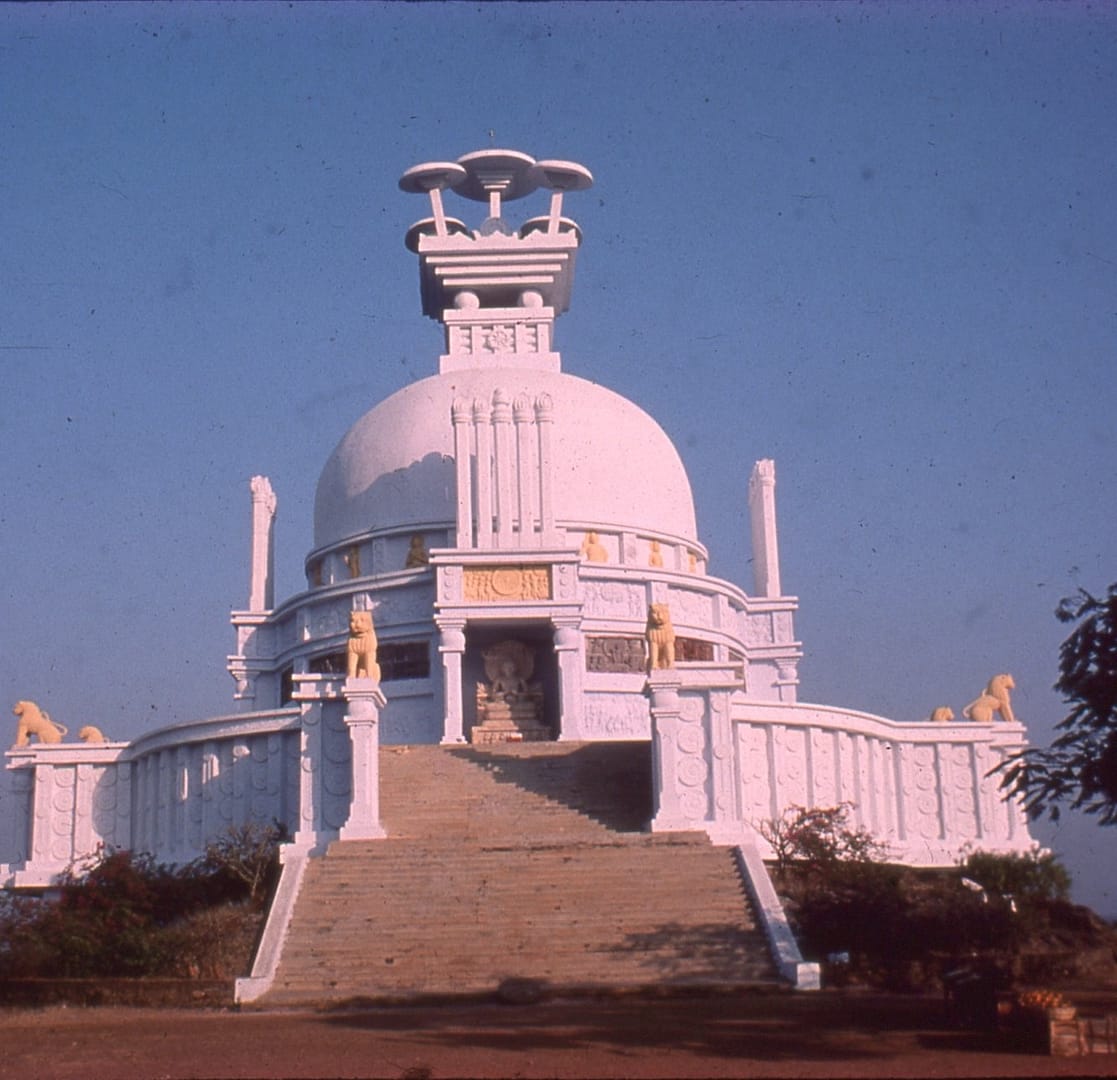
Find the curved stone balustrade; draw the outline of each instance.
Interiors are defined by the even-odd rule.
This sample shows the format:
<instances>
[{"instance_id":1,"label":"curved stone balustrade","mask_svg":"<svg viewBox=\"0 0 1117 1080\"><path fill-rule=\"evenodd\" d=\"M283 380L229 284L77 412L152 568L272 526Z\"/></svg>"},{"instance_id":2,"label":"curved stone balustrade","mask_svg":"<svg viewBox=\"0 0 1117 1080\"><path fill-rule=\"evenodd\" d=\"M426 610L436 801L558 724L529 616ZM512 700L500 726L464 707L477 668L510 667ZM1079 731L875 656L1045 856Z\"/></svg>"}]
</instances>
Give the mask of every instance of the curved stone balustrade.
<instances>
[{"instance_id":1,"label":"curved stone balustrade","mask_svg":"<svg viewBox=\"0 0 1117 1080\"><path fill-rule=\"evenodd\" d=\"M734 688L731 668L656 672L651 676L653 744L658 802L653 828L666 831L700 827L721 843L748 836L766 851L755 831L760 822L778 817L790 806L821 807L851 803L853 824L871 832L886 848L889 859L913 865L954 865L967 848L1001 852L1026 852L1034 847L1020 803L1004 797L992 770L1026 743L1022 725L1001 723L902 723L865 713L822 706L755 701Z\"/></svg>"}]
</instances>

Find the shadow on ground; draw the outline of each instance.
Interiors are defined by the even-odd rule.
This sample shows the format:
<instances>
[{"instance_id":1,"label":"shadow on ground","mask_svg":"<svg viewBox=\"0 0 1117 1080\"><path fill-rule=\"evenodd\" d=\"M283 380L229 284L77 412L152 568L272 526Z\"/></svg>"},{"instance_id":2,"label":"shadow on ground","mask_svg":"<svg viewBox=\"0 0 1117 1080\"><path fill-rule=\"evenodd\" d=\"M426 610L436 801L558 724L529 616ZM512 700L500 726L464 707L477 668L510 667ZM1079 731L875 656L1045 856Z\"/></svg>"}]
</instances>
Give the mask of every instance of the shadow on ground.
<instances>
[{"instance_id":1,"label":"shadow on ground","mask_svg":"<svg viewBox=\"0 0 1117 1080\"><path fill-rule=\"evenodd\" d=\"M941 1025L941 1006L937 1001L858 998L758 992L735 997L605 998L549 1002L523 1007L468 1006L429 1012L406 1009L343 1013L326 1017L327 1024L373 1031L408 1030L413 1041L441 1047L466 1047L545 1054L549 1051L580 1049L620 1053L658 1048L720 1058L743 1057L777 1061L847 1061L885 1056L911 1044L912 1035ZM959 1048L973 1049L973 1035L942 1033L943 1038L957 1038Z\"/></svg>"}]
</instances>

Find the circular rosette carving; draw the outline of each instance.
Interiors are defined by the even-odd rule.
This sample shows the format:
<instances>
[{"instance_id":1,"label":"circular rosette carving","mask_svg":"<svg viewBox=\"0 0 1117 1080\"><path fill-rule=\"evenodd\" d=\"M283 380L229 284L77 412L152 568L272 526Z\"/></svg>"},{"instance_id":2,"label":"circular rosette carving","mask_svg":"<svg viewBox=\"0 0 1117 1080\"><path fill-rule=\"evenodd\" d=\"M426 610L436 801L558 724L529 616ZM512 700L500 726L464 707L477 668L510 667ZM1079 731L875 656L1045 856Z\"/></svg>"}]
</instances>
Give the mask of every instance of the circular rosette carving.
<instances>
[{"instance_id":1,"label":"circular rosette carving","mask_svg":"<svg viewBox=\"0 0 1117 1080\"><path fill-rule=\"evenodd\" d=\"M706 812L706 800L704 791L689 790L682 793L679 798L679 803L685 817L690 820L703 820Z\"/></svg>"},{"instance_id":2,"label":"circular rosette carving","mask_svg":"<svg viewBox=\"0 0 1117 1080\"><path fill-rule=\"evenodd\" d=\"M491 577L491 585L493 592L504 598L515 598L523 594L524 584L523 572L518 568L512 567L503 567L493 570Z\"/></svg>"},{"instance_id":3,"label":"circular rosette carving","mask_svg":"<svg viewBox=\"0 0 1117 1080\"><path fill-rule=\"evenodd\" d=\"M94 791L92 803L95 810L99 812L109 812L115 810L117 800L115 786L115 782L105 783L103 778Z\"/></svg>"},{"instance_id":4,"label":"circular rosette carving","mask_svg":"<svg viewBox=\"0 0 1117 1080\"><path fill-rule=\"evenodd\" d=\"M704 760L697 756L690 756L681 760L678 765L677 774L680 783L689 787L696 787L704 783L708 775L708 769Z\"/></svg>"},{"instance_id":5,"label":"circular rosette carving","mask_svg":"<svg viewBox=\"0 0 1117 1080\"><path fill-rule=\"evenodd\" d=\"M680 727L677 737L677 743L680 750L687 754L697 754L704 748L704 734L700 727Z\"/></svg>"},{"instance_id":6,"label":"circular rosette carving","mask_svg":"<svg viewBox=\"0 0 1117 1080\"><path fill-rule=\"evenodd\" d=\"M697 723L701 721L705 714L705 702L702 698L688 696L681 699L680 716L683 721L689 723Z\"/></svg>"}]
</instances>

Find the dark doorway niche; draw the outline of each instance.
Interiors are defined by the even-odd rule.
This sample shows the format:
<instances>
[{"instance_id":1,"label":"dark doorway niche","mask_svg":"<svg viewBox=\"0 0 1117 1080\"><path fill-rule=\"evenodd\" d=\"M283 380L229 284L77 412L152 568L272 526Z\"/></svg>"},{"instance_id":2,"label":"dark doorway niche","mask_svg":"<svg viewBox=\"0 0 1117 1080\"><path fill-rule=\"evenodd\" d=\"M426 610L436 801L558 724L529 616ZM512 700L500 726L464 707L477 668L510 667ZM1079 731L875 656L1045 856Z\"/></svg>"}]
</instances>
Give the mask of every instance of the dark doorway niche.
<instances>
[{"instance_id":1,"label":"dark doorway niche","mask_svg":"<svg viewBox=\"0 0 1117 1080\"><path fill-rule=\"evenodd\" d=\"M477 704L477 685L489 686L482 653L504 641L519 641L529 648L533 659L532 683L538 683L542 690L543 708L543 721L549 729L551 738L557 738L559 733L559 685L558 670L553 641L553 628L548 620L501 620L497 621L472 621L466 625L466 646L462 668L463 727L467 740L474 725L478 723Z\"/></svg>"}]
</instances>

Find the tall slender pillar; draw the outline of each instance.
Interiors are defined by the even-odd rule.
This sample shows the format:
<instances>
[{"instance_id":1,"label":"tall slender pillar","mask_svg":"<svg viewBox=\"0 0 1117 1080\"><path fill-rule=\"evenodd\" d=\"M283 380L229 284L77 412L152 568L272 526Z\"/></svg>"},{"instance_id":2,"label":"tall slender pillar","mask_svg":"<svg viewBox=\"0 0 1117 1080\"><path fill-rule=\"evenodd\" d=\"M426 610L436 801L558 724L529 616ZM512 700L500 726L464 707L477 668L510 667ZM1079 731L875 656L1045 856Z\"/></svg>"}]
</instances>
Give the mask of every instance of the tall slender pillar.
<instances>
[{"instance_id":1,"label":"tall slender pillar","mask_svg":"<svg viewBox=\"0 0 1117 1080\"><path fill-rule=\"evenodd\" d=\"M545 393L538 396L535 402L535 409L539 440L538 461L540 528L541 543L545 546L553 545L556 541L553 507L553 470L552 429L554 417L553 399Z\"/></svg>"},{"instance_id":2,"label":"tall slender pillar","mask_svg":"<svg viewBox=\"0 0 1117 1080\"><path fill-rule=\"evenodd\" d=\"M461 548L473 548L471 435L469 426L470 408L467 402L457 399L452 406L452 417L454 436L456 480L456 547Z\"/></svg>"},{"instance_id":3,"label":"tall slender pillar","mask_svg":"<svg viewBox=\"0 0 1117 1080\"><path fill-rule=\"evenodd\" d=\"M504 548L512 547L514 508L516 483L515 454L512 436L512 409L505 392L499 388L494 391L492 399L492 418L494 442L497 524L497 547Z\"/></svg>"},{"instance_id":4,"label":"tall slender pillar","mask_svg":"<svg viewBox=\"0 0 1117 1080\"><path fill-rule=\"evenodd\" d=\"M472 411L476 442L476 547L485 549L493 547L493 496L492 437L491 418L488 404L483 399L475 399Z\"/></svg>"},{"instance_id":5,"label":"tall slender pillar","mask_svg":"<svg viewBox=\"0 0 1117 1080\"><path fill-rule=\"evenodd\" d=\"M775 467L772 459L765 459L755 463L749 482L749 505L753 558L755 595L765 597L778 597L782 595L781 589L775 503Z\"/></svg>"},{"instance_id":6,"label":"tall slender pillar","mask_svg":"<svg viewBox=\"0 0 1117 1080\"><path fill-rule=\"evenodd\" d=\"M518 467L518 512L520 539L520 546L537 546L540 542L535 529L534 495L538 457L535 444L536 432L530 399L525 395L519 395L514 402L513 414L516 436Z\"/></svg>"},{"instance_id":7,"label":"tall slender pillar","mask_svg":"<svg viewBox=\"0 0 1117 1080\"><path fill-rule=\"evenodd\" d=\"M252 501L252 537L250 594L248 608L254 612L270 610L274 607L274 524L277 506L277 499L267 477L254 475L250 482Z\"/></svg>"}]
</instances>

